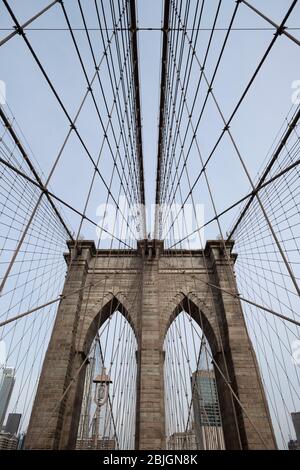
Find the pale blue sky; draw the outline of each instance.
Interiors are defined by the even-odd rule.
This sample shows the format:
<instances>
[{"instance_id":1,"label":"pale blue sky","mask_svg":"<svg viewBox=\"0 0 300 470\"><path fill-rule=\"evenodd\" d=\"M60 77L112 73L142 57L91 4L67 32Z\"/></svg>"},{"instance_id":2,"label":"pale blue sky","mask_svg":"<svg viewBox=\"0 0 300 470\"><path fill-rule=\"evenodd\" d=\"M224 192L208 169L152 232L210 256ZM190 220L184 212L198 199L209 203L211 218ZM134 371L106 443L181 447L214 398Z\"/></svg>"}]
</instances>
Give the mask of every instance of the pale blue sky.
<instances>
[{"instance_id":1,"label":"pale blue sky","mask_svg":"<svg viewBox=\"0 0 300 470\"><path fill-rule=\"evenodd\" d=\"M48 172L68 130L68 124L22 39L17 36L1 48L1 79L7 83L7 100L44 173ZM300 76L297 46L282 35L277 42L248 96L233 122L231 128L252 176L256 175L276 134L291 106L291 83ZM147 204L154 202L155 192L160 66L161 33L141 31L139 35L139 42L146 196ZM214 90L225 116L229 116L255 67L273 36L273 31L233 31L215 83ZM29 31L27 35L64 101L70 114L74 114L86 87L68 31ZM213 187L217 210L221 210L245 194L249 186L226 136L208 167L208 176ZM72 137L50 185L58 195L81 210L91 175L92 168L87 165L78 141ZM204 160L209 153L222 127L222 123L213 104L210 102L199 130L199 140ZM94 111L90 102L84 111L78 127L94 155L98 153L97 125ZM161 26L162 1L137 1L139 26ZM47 4L47 1L17 0L10 3L21 23ZM281 0L252 2L275 21L280 22L290 2ZM267 23L241 5L234 27L268 27ZM60 7L56 6L35 23L33 27L65 27ZM224 38L225 31L216 31L207 66L207 74L210 78L215 62L216 54ZM235 4L232 0L224 0L218 23L218 28L227 27ZM92 76L93 68L84 32L75 32L86 62L87 69ZM99 184L93 195L88 213L94 220L97 206L104 201L106 194ZM196 200L205 204L206 218L210 218L212 212L204 185L199 184ZM81 26L77 4L67 0L65 4L74 27ZM202 27L210 27L217 2L207 2ZM199 36L197 52L201 61L206 45L209 32L204 31ZM13 25L5 9L1 4L0 27L4 28ZM85 5L88 24L92 27L96 25L91 2ZM298 4L288 22L289 27L297 26L300 10ZM191 87L191 97L197 83L198 67L194 64ZM95 238L94 227L85 226L83 231L86 238ZM78 223L78 218L64 209L74 230ZM196 174L199 170L199 162L192 156L190 171ZM234 216L231 212L224 220L224 229L229 227ZM207 238L216 236L218 230L215 226L207 230ZM101 169L106 177L107 167L104 163ZM97 32L92 32L91 36L95 41ZM8 33L1 30L1 37Z\"/></svg>"}]
</instances>

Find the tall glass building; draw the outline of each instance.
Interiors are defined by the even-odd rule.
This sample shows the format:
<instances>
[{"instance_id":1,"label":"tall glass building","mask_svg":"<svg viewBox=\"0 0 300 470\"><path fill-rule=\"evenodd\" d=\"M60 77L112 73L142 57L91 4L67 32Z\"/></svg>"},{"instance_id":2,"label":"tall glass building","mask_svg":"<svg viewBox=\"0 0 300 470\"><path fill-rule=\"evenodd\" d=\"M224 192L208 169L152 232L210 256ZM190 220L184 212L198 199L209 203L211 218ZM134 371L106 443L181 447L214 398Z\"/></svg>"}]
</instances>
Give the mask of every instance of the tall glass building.
<instances>
[{"instance_id":1,"label":"tall glass building","mask_svg":"<svg viewBox=\"0 0 300 470\"><path fill-rule=\"evenodd\" d=\"M213 370L198 370L192 374L192 390L194 417L194 425L196 437L197 448L205 450L221 449L225 449L224 440L220 410L215 377Z\"/></svg>"},{"instance_id":2,"label":"tall glass building","mask_svg":"<svg viewBox=\"0 0 300 470\"><path fill-rule=\"evenodd\" d=\"M13 389L15 381L15 368L4 368L0 384L0 431L2 430L9 403Z\"/></svg>"}]
</instances>

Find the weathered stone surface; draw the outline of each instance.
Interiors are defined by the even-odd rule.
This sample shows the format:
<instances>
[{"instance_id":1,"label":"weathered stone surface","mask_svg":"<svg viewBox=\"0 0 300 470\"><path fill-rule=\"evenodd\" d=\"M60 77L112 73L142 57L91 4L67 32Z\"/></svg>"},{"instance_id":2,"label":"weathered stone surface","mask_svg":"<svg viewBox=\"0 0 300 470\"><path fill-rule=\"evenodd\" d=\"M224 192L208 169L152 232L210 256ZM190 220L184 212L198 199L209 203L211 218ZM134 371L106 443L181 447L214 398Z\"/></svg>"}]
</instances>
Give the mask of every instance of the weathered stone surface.
<instances>
[{"instance_id":1,"label":"weathered stone surface","mask_svg":"<svg viewBox=\"0 0 300 470\"><path fill-rule=\"evenodd\" d=\"M73 244L69 243L70 254L66 256L67 261L72 260L64 290L65 294L74 293L61 301L51 339L45 359L26 440L26 448L31 449L74 449L80 413L85 373L85 358L98 329L113 312L118 310L128 319L134 330L138 342L137 363L138 367L136 429L136 449L165 449L164 379L163 375L164 361L163 343L166 332L171 323L182 310L188 311L203 330L210 344L216 366L215 370L221 408L226 448L231 449L249 449L272 448L276 446L269 414L254 352L248 335L239 301L227 293L236 291L235 281L230 263L234 264L235 257L232 253L232 244L228 243L226 253L222 241L210 241L203 251L164 250L161 241L140 241L135 252L123 250L96 250L93 242L80 241L75 256ZM233 398L228 383L238 399ZM242 403L243 411L238 401Z\"/></svg>"}]
</instances>

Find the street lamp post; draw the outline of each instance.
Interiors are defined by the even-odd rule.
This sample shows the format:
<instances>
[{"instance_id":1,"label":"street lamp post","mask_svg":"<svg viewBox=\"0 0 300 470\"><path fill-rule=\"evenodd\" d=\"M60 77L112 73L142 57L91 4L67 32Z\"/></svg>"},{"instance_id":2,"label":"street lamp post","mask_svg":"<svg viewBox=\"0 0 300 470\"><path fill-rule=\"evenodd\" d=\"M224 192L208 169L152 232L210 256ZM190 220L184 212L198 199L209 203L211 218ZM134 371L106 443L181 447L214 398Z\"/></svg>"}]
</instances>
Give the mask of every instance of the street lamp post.
<instances>
[{"instance_id":1,"label":"street lamp post","mask_svg":"<svg viewBox=\"0 0 300 470\"><path fill-rule=\"evenodd\" d=\"M99 437L99 433L100 417L101 407L107 403L108 399L109 384L112 382L109 376L106 372L106 368L102 367L102 374L95 377L92 383L95 383L95 388L94 401L96 405L95 421L94 436L93 435L94 441L94 448L97 449L97 446Z\"/></svg>"}]
</instances>

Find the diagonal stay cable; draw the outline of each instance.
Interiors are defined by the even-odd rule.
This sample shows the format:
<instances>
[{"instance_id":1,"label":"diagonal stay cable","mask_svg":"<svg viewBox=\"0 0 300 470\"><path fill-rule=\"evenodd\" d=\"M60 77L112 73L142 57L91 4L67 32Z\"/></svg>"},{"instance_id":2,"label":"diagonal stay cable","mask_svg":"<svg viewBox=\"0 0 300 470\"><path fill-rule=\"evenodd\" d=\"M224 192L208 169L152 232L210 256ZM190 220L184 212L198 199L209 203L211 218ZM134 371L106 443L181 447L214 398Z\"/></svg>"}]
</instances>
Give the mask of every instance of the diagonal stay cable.
<instances>
[{"instance_id":1,"label":"diagonal stay cable","mask_svg":"<svg viewBox=\"0 0 300 470\"><path fill-rule=\"evenodd\" d=\"M284 149L287 142L294 129L295 129L300 119L300 107L299 107L292 120L288 127L288 128L277 149L262 175L259 180L256 186L254 191L257 192L263 187L263 184L268 175L281 154L282 150ZM237 221L227 237L232 239L232 237L245 215L247 211L255 196L255 194L253 194L241 213Z\"/></svg>"},{"instance_id":2,"label":"diagonal stay cable","mask_svg":"<svg viewBox=\"0 0 300 470\"><path fill-rule=\"evenodd\" d=\"M195 187L210 160L211 159L227 131L229 131L229 126L236 114L254 82L259 72L266 60L276 41L281 34L286 22L296 5L298 0L294 0L291 5L280 25L276 31L273 38L250 79L240 98L234 108L228 120L224 123L224 127L221 133L203 166L194 183L192 189ZM226 44L225 40L212 78L209 83L207 77L206 80L208 88L206 98L196 125L194 134L185 158L184 165L185 166L189 157L193 143L195 139L195 135L199 127L209 95L213 95L213 90L212 86ZM189 36L186 34L185 36L189 47L192 48L193 52L196 56L196 59L199 65L201 72L204 76L204 69L197 56L195 48L190 43ZM187 133L186 134L183 140L183 145L184 145ZM240 4L239 0L236 5ZM178 20L182 23L181 19ZM230 25L232 27L232 21ZM176 190L173 199L174 200Z\"/></svg>"},{"instance_id":3,"label":"diagonal stay cable","mask_svg":"<svg viewBox=\"0 0 300 470\"><path fill-rule=\"evenodd\" d=\"M80 142L83 147L88 158L91 162L94 168L96 167L95 161L91 153L78 130L75 125L75 120L72 119L67 110L63 102L39 59L25 33L18 21L7 0L2 0L7 9L15 24L19 34L21 35L25 42L34 59L42 73L65 115L70 124L71 129L69 130L75 132ZM109 188L103 176L97 167L96 171L107 191L109 191ZM87 95L92 92L91 81L87 90ZM111 195L112 199L117 208L119 206L112 193ZM124 219L128 223L124 215L121 211L121 214ZM103 54L104 58L106 56L107 50ZM92 77L95 78L96 74ZM114 31L113 35L114 37L115 33Z\"/></svg>"},{"instance_id":4,"label":"diagonal stay cable","mask_svg":"<svg viewBox=\"0 0 300 470\"><path fill-rule=\"evenodd\" d=\"M16 145L26 163L34 176L40 187L44 187L41 179L32 162L16 133L13 128L2 107L0 105L0 116L3 122L5 127L8 131ZM46 192L46 196L60 221L68 235L72 240L72 235L65 223L62 216L57 208L47 193Z\"/></svg>"},{"instance_id":5,"label":"diagonal stay cable","mask_svg":"<svg viewBox=\"0 0 300 470\"><path fill-rule=\"evenodd\" d=\"M208 90L212 97L224 124L224 128L218 140L204 165L195 182L193 185L193 189L200 176L204 171L209 160L212 156L226 132L228 132L233 145L245 173L254 191L255 187L254 184L243 159L232 136L229 126L244 99L252 85L257 75L274 45L276 40L280 34L286 22L296 5L298 0L294 0L284 17L272 40L258 65L247 86L228 120L226 121L217 101L213 92L213 90L204 71L203 74L208 87ZM287 259L276 234L258 194L256 193L255 195L257 199L279 251L298 295L300 295L300 289L294 275L293 271ZM197 57L196 58L202 71L203 68ZM197 123L194 134L196 135L198 123ZM191 48L188 36L186 36L186 37Z\"/></svg>"},{"instance_id":6,"label":"diagonal stay cable","mask_svg":"<svg viewBox=\"0 0 300 470\"><path fill-rule=\"evenodd\" d=\"M55 170L73 130L74 130L92 162L95 168L95 163L79 133L75 126L90 91L89 89L86 91L73 120L70 117L59 97L53 85L25 35L6 0L2 0L7 8L19 29L19 31L36 61L45 78L54 94L57 98L59 103L64 111L70 123L70 128L53 165L44 186L47 187L50 180ZM42 192L39 198L28 222L25 228L9 265L0 285L0 294L4 287L15 260L27 234L28 231L39 205L42 199L44 192ZM99 69L107 53L109 43L104 51L103 51L101 59L97 68ZM104 183L105 187L108 187L98 168L97 172ZM90 83L93 83L97 76L97 69ZM111 39L115 36L115 32L111 35Z\"/></svg>"},{"instance_id":7,"label":"diagonal stay cable","mask_svg":"<svg viewBox=\"0 0 300 470\"><path fill-rule=\"evenodd\" d=\"M50 10L52 6L56 5L59 1L60 0L54 0L47 6L24 23L23 23L21 27L22 29L26 28L45 13L49 10ZM3 45L16 35L18 34L18 31L15 27L13 31L0 41L0 47Z\"/></svg>"},{"instance_id":8,"label":"diagonal stay cable","mask_svg":"<svg viewBox=\"0 0 300 470\"><path fill-rule=\"evenodd\" d=\"M245 0L241 0L242 3L257 14L258 15L265 20L270 24L276 29L278 29L279 25L277 24L271 19ZM284 35L299 46L300 46L300 41L294 36L287 31L288 27L286 27L282 30L282 34Z\"/></svg>"}]
</instances>

